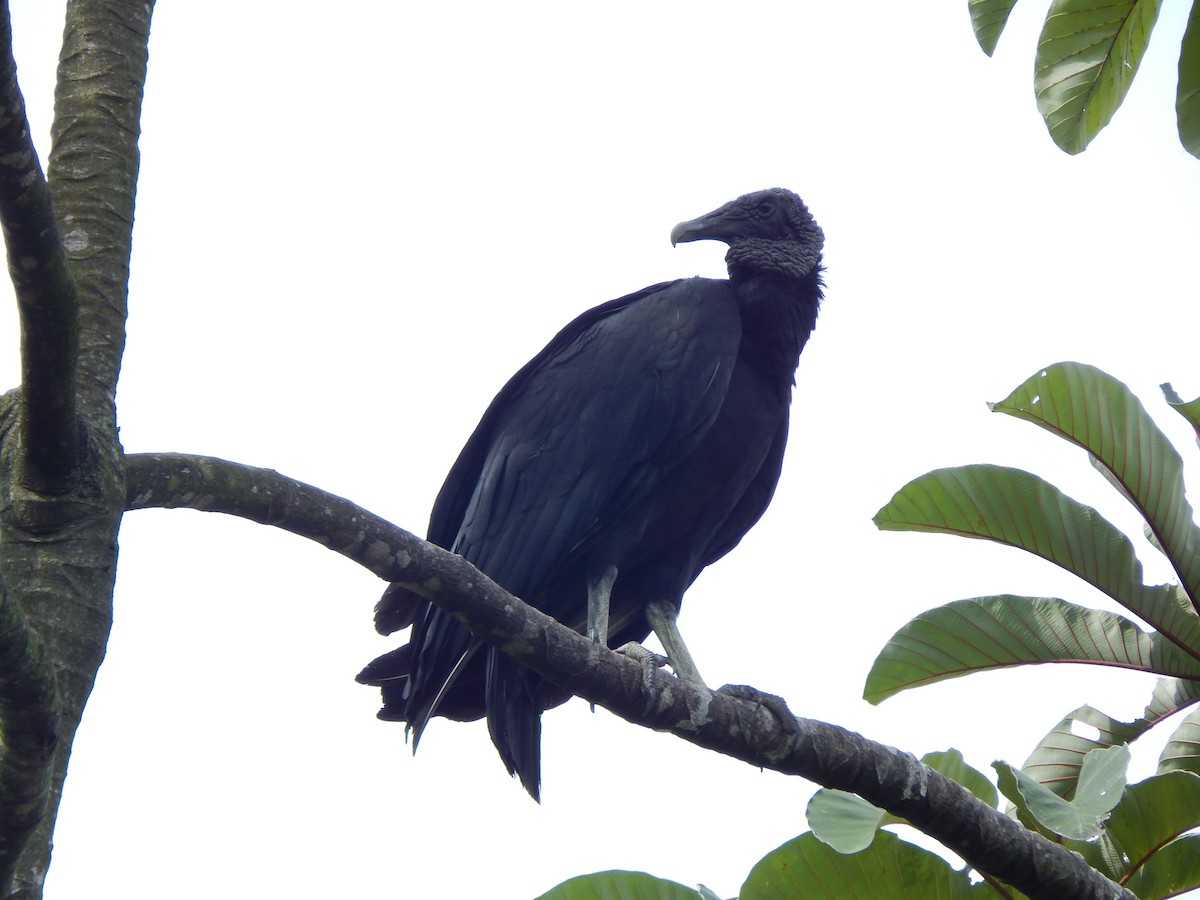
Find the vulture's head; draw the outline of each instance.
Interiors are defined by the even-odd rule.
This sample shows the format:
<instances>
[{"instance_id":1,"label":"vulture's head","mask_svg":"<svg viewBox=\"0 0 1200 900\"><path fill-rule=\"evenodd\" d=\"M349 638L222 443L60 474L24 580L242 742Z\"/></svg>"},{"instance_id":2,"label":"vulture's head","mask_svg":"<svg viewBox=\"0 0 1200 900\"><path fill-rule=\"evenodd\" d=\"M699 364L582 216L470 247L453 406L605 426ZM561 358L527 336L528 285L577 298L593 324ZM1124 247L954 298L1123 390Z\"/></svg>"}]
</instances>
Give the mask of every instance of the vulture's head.
<instances>
[{"instance_id":1,"label":"vulture's head","mask_svg":"<svg viewBox=\"0 0 1200 900\"><path fill-rule=\"evenodd\" d=\"M743 261L753 265L754 259L773 256L796 276L807 275L819 262L824 240L823 233L798 195L786 189L774 188L744 195L705 215L676 225L671 233L672 244L703 240L718 240L731 247L727 258L731 264Z\"/></svg>"}]
</instances>

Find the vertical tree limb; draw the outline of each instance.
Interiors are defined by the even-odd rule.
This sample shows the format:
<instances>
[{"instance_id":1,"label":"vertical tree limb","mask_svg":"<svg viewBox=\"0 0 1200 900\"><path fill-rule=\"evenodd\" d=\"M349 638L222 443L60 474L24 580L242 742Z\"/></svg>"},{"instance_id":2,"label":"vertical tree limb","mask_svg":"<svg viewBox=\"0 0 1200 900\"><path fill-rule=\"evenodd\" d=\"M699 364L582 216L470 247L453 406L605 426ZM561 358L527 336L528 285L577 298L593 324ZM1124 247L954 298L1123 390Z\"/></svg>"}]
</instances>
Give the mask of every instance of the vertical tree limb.
<instances>
[{"instance_id":1,"label":"vertical tree limb","mask_svg":"<svg viewBox=\"0 0 1200 900\"><path fill-rule=\"evenodd\" d=\"M66 251L80 294L80 342L81 396L95 413L102 405L115 421L114 391L125 343L129 267L135 199L140 160L138 145L141 110L148 59L147 42L154 3L143 0L72 0L68 4L56 89L49 169L50 188Z\"/></svg>"},{"instance_id":2,"label":"vertical tree limb","mask_svg":"<svg viewBox=\"0 0 1200 900\"><path fill-rule=\"evenodd\" d=\"M6 3L0 9L0 218L7 250L9 271L17 298L22 332L22 395L21 436L24 452L18 479L30 489L55 495L68 490L80 452L80 434L76 412L76 358L78 351L78 300L55 221L49 192L30 133L24 101L18 85L12 48L11 17Z\"/></svg>"}]
</instances>

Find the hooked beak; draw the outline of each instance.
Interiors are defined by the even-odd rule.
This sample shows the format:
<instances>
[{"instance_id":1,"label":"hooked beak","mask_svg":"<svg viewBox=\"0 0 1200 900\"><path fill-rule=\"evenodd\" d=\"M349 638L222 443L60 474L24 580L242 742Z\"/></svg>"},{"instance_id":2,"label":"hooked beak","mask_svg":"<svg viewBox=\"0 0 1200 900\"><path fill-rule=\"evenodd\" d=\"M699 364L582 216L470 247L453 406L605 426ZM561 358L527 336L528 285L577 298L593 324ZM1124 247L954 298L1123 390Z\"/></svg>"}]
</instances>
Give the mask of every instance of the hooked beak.
<instances>
[{"instance_id":1,"label":"hooked beak","mask_svg":"<svg viewBox=\"0 0 1200 900\"><path fill-rule=\"evenodd\" d=\"M680 223L672 229L670 237L673 247L679 243L703 240L717 240L727 243L738 238L744 229L745 213L738 201L733 201L698 218Z\"/></svg>"},{"instance_id":2,"label":"hooked beak","mask_svg":"<svg viewBox=\"0 0 1200 900\"><path fill-rule=\"evenodd\" d=\"M673 228L670 234L671 245L675 247L678 243L705 239L706 216L698 219L679 223Z\"/></svg>"}]
</instances>

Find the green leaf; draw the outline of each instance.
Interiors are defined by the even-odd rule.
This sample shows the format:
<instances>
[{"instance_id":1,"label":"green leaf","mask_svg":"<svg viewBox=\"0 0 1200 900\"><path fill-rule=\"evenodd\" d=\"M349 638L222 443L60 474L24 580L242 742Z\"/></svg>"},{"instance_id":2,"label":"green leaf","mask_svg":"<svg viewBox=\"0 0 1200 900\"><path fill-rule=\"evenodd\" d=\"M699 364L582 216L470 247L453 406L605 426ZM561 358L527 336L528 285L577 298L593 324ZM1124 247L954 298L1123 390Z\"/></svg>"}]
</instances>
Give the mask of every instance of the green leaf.
<instances>
[{"instance_id":1,"label":"green leaf","mask_svg":"<svg viewBox=\"0 0 1200 900\"><path fill-rule=\"evenodd\" d=\"M1200 533L1185 495L1181 458L1124 384L1095 367L1070 362L1056 364L1034 374L1005 400L992 406L993 410L1031 421L1081 446L1098 459L1146 520L1179 576L1189 596L1193 611L1200 608Z\"/></svg>"},{"instance_id":2,"label":"green leaf","mask_svg":"<svg viewBox=\"0 0 1200 900\"><path fill-rule=\"evenodd\" d=\"M886 812L854 794L839 790L821 788L811 797L806 808L806 818L814 836L823 843L843 854L853 854L865 849L871 845L879 828L889 816Z\"/></svg>"},{"instance_id":3,"label":"green leaf","mask_svg":"<svg viewBox=\"0 0 1200 900\"><path fill-rule=\"evenodd\" d=\"M1058 565L1095 586L1184 647L1200 647L1200 619L1175 585L1144 586L1143 569L1128 538L1092 508L1077 502L1041 478L1022 470L992 465L975 465L936 470L909 481L875 517L876 526L885 530L929 531L990 540L1030 552ZM1041 399L1035 396L1030 401L1036 407Z\"/></svg>"},{"instance_id":4,"label":"green leaf","mask_svg":"<svg viewBox=\"0 0 1200 900\"><path fill-rule=\"evenodd\" d=\"M1085 756L1094 749L1111 747L1132 741L1154 725L1160 718L1143 718L1131 723L1120 722L1089 706L1084 706L1065 717L1041 742L1023 766L1022 771L1066 800L1074 798L1079 773ZM1111 832L1111 828L1093 842L1067 842L1068 847L1082 854L1092 866L1114 881L1123 881L1130 871L1128 854ZM1058 839L1033 818L1023 804L1017 804L1018 818L1027 826ZM1099 736L1091 738L1076 734L1071 727L1072 722L1084 723L1097 730ZM1117 809L1118 814L1129 798L1128 791ZM1014 792L1010 788L1005 795L1010 797ZM1015 776L1010 783L1015 788Z\"/></svg>"},{"instance_id":5,"label":"green leaf","mask_svg":"<svg viewBox=\"0 0 1200 900\"><path fill-rule=\"evenodd\" d=\"M1161 849L1200 824L1200 778L1190 773L1174 772L1167 775L1158 775L1128 787L1105 825L1104 833L1096 840L1088 842L1066 841L1064 846L1078 853L1093 867L1114 881L1124 883L1147 865Z\"/></svg>"},{"instance_id":6,"label":"green leaf","mask_svg":"<svg viewBox=\"0 0 1200 900\"><path fill-rule=\"evenodd\" d=\"M928 753L920 760L931 768L952 779L967 788L979 799L990 806L996 806L998 799L996 788L988 778L979 771L966 763L960 751L953 748L946 751Z\"/></svg>"},{"instance_id":7,"label":"green leaf","mask_svg":"<svg viewBox=\"0 0 1200 900\"><path fill-rule=\"evenodd\" d=\"M1138 67L1159 11L1159 0L1053 0L1039 40L1035 66L1035 85L1038 107L1056 144L1068 154L1080 153L1108 123L1124 98Z\"/></svg>"},{"instance_id":8,"label":"green leaf","mask_svg":"<svg viewBox=\"0 0 1200 900\"><path fill-rule=\"evenodd\" d=\"M1142 718L1132 723L1120 722L1086 704L1064 717L1041 741L1021 768L1026 774L1064 799L1071 800L1075 795L1078 779L1084 759L1092 751L1126 744L1139 737L1154 724ZM1076 733L1072 726L1076 722L1098 730L1099 735L1093 738Z\"/></svg>"},{"instance_id":9,"label":"green leaf","mask_svg":"<svg viewBox=\"0 0 1200 900\"><path fill-rule=\"evenodd\" d=\"M974 32L980 47L988 56L992 55L1009 16L1017 0L969 0L968 5Z\"/></svg>"},{"instance_id":10,"label":"green leaf","mask_svg":"<svg viewBox=\"0 0 1200 900\"><path fill-rule=\"evenodd\" d=\"M822 843L812 833L799 836L764 857L752 870L739 895L739 900L793 900L799 896L809 900L841 900L852 897L869 897L875 900L957 900L976 897L996 897L992 889L982 884L972 886L967 872L956 870L935 854L907 843L887 832L880 832L869 849L852 855L843 855Z\"/></svg>"},{"instance_id":11,"label":"green leaf","mask_svg":"<svg viewBox=\"0 0 1200 900\"><path fill-rule=\"evenodd\" d=\"M1002 761L994 761L993 767L997 773L997 782L1000 792L1010 803L1010 814L1014 813L1019 822L1028 829L1036 832L1056 842L1061 840L1060 836L1043 825L1030 813L1027 803L1018 786L1017 773L1021 770Z\"/></svg>"},{"instance_id":12,"label":"green leaf","mask_svg":"<svg viewBox=\"0 0 1200 900\"><path fill-rule=\"evenodd\" d=\"M1184 771L1200 776L1200 708L1189 714L1176 729L1160 755L1158 770L1161 774L1172 771Z\"/></svg>"},{"instance_id":13,"label":"green leaf","mask_svg":"<svg viewBox=\"0 0 1200 900\"><path fill-rule=\"evenodd\" d=\"M1087 609L1056 599L1002 595L957 601L921 614L902 627L889 641L875 661L867 679L863 697L874 705L902 690L974 672L1027 664L1055 662L1097 663L1193 679L1200 678L1200 661L1187 655L1157 633L1145 633L1131 621L1113 613Z\"/></svg>"},{"instance_id":14,"label":"green leaf","mask_svg":"<svg viewBox=\"0 0 1200 900\"><path fill-rule=\"evenodd\" d=\"M1179 78L1176 105L1178 128L1181 142L1186 150L1193 155L1200 157L1200 3L1193 3L1182 42L1179 64Z\"/></svg>"},{"instance_id":15,"label":"green leaf","mask_svg":"<svg viewBox=\"0 0 1200 900\"><path fill-rule=\"evenodd\" d=\"M1187 402L1183 401L1174 390L1169 382L1160 386L1169 405L1177 412L1186 419L1200 438L1200 398ZM1193 9L1193 15L1197 15L1196 10L1200 5ZM1200 55L1200 46L1197 46L1197 54ZM1200 32L1200 24L1196 27Z\"/></svg>"},{"instance_id":16,"label":"green leaf","mask_svg":"<svg viewBox=\"0 0 1200 900\"><path fill-rule=\"evenodd\" d=\"M1145 709L1144 717L1155 724L1160 720L1200 701L1200 681L1189 679L1161 678L1156 683L1151 700Z\"/></svg>"},{"instance_id":17,"label":"green leaf","mask_svg":"<svg viewBox=\"0 0 1200 900\"><path fill-rule=\"evenodd\" d=\"M1174 841L1157 852L1146 864L1127 880L1124 886L1144 900L1158 900L1162 898L1176 897L1187 891L1200 888L1200 835L1190 835Z\"/></svg>"},{"instance_id":18,"label":"green leaf","mask_svg":"<svg viewBox=\"0 0 1200 900\"><path fill-rule=\"evenodd\" d=\"M1093 749L1131 743L1167 717L1200 701L1200 681L1160 677L1142 717L1131 722L1118 721L1091 706L1083 706L1069 714L1044 737L1022 767L1023 771L1064 798L1073 798L1078 773L1084 756ZM1075 733L1073 722L1089 726L1099 732L1095 738ZM1188 767L1185 763L1167 764L1165 750L1158 771Z\"/></svg>"},{"instance_id":19,"label":"green leaf","mask_svg":"<svg viewBox=\"0 0 1200 900\"><path fill-rule=\"evenodd\" d=\"M622 871L608 871L581 876L567 880L540 896L537 900L697 900L703 896L699 891L667 880L656 878L645 873Z\"/></svg>"},{"instance_id":20,"label":"green leaf","mask_svg":"<svg viewBox=\"0 0 1200 900\"><path fill-rule=\"evenodd\" d=\"M1135 871L1162 846L1200 825L1200 777L1190 772L1176 771L1153 776L1128 788L1120 803L1114 810L1107 827L1115 842L1119 845L1130 862L1129 871Z\"/></svg>"},{"instance_id":21,"label":"green leaf","mask_svg":"<svg viewBox=\"0 0 1200 900\"><path fill-rule=\"evenodd\" d=\"M1001 761L993 763L998 772L1005 771L1013 778L1025 807L1045 828L1070 840L1089 841L1099 835L1112 810L1120 800L1126 783L1125 775L1130 756L1127 747L1117 746L1093 751L1085 756L1073 801L1065 800L1027 774Z\"/></svg>"}]
</instances>

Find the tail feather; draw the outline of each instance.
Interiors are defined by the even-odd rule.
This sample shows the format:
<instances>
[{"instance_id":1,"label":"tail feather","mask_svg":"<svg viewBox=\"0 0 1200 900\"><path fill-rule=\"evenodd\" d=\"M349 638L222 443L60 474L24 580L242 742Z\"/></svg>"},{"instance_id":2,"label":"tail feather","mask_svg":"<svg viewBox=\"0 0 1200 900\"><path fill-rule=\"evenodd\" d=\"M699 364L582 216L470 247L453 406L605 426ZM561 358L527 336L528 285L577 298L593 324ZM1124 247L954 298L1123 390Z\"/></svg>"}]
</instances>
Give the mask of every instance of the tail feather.
<instances>
[{"instance_id":1,"label":"tail feather","mask_svg":"<svg viewBox=\"0 0 1200 900\"><path fill-rule=\"evenodd\" d=\"M476 720L485 714L482 666L476 658L481 645L464 625L450 615L421 600L423 607L407 643L373 660L356 676L359 683L381 687L383 706L378 715L382 720L407 722L418 740L429 718L437 714L458 721ZM380 602L376 612L399 608L388 605L407 596L393 585ZM407 618L408 610L400 611Z\"/></svg>"},{"instance_id":2,"label":"tail feather","mask_svg":"<svg viewBox=\"0 0 1200 900\"><path fill-rule=\"evenodd\" d=\"M431 717L438 713L447 696L452 696L459 677L467 668L482 646L479 642L473 641L457 660L447 675L440 679L440 686L433 684L437 689L433 696L418 703L410 701L407 719L409 727L413 734L413 750L415 754L422 734Z\"/></svg>"},{"instance_id":3,"label":"tail feather","mask_svg":"<svg viewBox=\"0 0 1200 900\"><path fill-rule=\"evenodd\" d=\"M355 678L358 683L366 685L383 687L390 683L399 679L406 679L411 673L413 649L411 644L404 644L370 662Z\"/></svg>"},{"instance_id":4,"label":"tail feather","mask_svg":"<svg viewBox=\"0 0 1200 900\"><path fill-rule=\"evenodd\" d=\"M430 718L439 716L458 721L471 721L487 716L490 736L510 774L516 775L535 801L540 798L540 713L565 702L572 695L537 676L500 652L479 642L462 623L403 588L392 585L378 604L376 621L381 632L413 625L409 642L373 660L356 677L360 683L381 687L383 707L378 714L380 719L407 723L412 734L414 751Z\"/></svg>"},{"instance_id":5,"label":"tail feather","mask_svg":"<svg viewBox=\"0 0 1200 900\"><path fill-rule=\"evenodd\" d=\"M486 704L489 733L510 775L515 774L532 797L540 803L540 745L541 725L540 714L544 706L538 702L539 676L521 666L496 649L489 647L487 651Z\"/></svg>"}]
</instances>

